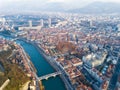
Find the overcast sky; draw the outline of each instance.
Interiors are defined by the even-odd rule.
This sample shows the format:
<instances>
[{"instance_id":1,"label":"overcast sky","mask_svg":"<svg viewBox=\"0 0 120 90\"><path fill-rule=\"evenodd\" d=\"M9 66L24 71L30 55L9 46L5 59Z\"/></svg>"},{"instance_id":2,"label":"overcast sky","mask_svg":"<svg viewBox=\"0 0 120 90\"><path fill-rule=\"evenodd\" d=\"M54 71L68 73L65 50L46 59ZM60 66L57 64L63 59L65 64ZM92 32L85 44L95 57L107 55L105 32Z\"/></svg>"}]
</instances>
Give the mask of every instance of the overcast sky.
<instances>
[{"instance_id":1,"label":"overcast sky","mask_svg":"<svg viewBox=\"0 0 120 90\"><path fill-rule=\"evenodd\" d=\"M87 3L88 2L100 1L105 2L120 2L120 0L0 0L0 2L5 3L14 2L18 2L31 1L37 1L42 2L40 1L49 2L62 2L67 3L76 2L80 3L84 1L85 2Z\"/></svg>"},{"instance_id":2,"label":"overcast sky","mask_svg":"<svg viewBox=\"0 0 120 90\"><path fill-rule=\"evenodd\" d=\"M73 8L78 8L84 6L88 4L96 1L109 2L114 2L118 3L119 2L120 4L120 0L0 0L0 7L3 7L8 5L12 3L14 7L14 4L17 4L15 3L19 4L24 3L28 3L29 5L37 3L43 4L48 3L55 2L59 2L63 4L63 6Z\"/></svg>"}]
</instances>

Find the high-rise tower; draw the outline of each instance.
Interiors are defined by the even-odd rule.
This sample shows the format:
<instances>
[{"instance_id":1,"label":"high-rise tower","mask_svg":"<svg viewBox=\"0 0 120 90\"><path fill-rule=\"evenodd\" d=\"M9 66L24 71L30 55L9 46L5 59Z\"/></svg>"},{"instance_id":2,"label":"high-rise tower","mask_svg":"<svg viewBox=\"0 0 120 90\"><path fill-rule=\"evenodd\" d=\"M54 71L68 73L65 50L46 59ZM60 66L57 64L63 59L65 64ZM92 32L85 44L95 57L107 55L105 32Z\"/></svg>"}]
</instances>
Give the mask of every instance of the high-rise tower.
<instances>
[{"instance_id":1,"label":"high-rise tower","mask_svg":"<svg viewBox=\"0 0 120 90\"><path fill-rule=\"evenodd\" d=\"M32 21L30 19L29 23L29 27L32 27Z\"/></svg>"},{"instance_id":2,"label":"high-rise tower","mask_svg":"<svg viewBox=\"0 0 120 90\"><path fill-rule=\"evenodd\" d=\"M49 27L51 27L51 17L50 19L49 17L48 22Z\"/></svg>"},{"instance_id":3,"label":"high-rise tower","mask_svg":"<svg viewBox=\"0 0 120 90\"><path fill-rule=\"evenodd\" d=\"M2 20L3 27L5 25L6 19L4 17Z\"/></svg>"},{"instance_id":4,"label":"high-rise tower","mask_svg":"<svg viewBox=\"0 0 120 90\"><path fill-rule=\"evenodd\" d=\"M44 27L44 22L42 18L40 21L41 27Z\"/></svg>"}]
</instances>

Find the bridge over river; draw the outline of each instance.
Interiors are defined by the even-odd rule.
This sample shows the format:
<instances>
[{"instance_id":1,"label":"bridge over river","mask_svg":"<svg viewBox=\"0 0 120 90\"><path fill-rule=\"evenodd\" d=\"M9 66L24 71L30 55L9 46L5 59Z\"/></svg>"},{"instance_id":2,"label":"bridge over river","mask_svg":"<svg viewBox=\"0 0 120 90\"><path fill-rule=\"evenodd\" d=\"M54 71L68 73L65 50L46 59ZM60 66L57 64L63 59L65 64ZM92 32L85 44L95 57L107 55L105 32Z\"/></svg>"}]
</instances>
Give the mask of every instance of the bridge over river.
<instances>
[{"instance_id":1,"label":"bridge over river","mask_svg":"<svg viewBox=\"0 0 120 90\"><path fill-rule=\"evenodd\" d=\"M59 71L54 73L48 74L37 78L40 80L46 79L46 80L51 77L56 77L56 76L61 74L61 72Z\"/></svg>"}]
</instances>

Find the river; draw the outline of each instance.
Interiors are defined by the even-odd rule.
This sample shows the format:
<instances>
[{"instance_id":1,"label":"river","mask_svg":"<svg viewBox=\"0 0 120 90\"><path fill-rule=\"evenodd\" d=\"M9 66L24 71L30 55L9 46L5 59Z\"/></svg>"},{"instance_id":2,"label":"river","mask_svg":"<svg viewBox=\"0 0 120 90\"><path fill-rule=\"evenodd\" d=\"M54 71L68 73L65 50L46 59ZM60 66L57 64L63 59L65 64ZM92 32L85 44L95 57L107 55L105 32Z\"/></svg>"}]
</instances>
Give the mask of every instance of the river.
<instances>
[{"instance_id":1,"label":"river","mask_svg":"<svg viewBox=\"0 0 120 90\"><path fill-rule=\"evenodd\" d=\"M26 53L30 56L30 59L35 67L36 68L38 77L48 74L55 72L55 71L45 59L39 52L36 48L37 47L35 47L32 45L23 41L17 40L16 43L20 44L24 49ZM43 80L42 82L45 88L45 90L66 90L65 86L63 82L59 76L54 77L56 78L52 77L47 80ZM10 37L4 37L8 39Z\"/></svg>"}]
</instances>

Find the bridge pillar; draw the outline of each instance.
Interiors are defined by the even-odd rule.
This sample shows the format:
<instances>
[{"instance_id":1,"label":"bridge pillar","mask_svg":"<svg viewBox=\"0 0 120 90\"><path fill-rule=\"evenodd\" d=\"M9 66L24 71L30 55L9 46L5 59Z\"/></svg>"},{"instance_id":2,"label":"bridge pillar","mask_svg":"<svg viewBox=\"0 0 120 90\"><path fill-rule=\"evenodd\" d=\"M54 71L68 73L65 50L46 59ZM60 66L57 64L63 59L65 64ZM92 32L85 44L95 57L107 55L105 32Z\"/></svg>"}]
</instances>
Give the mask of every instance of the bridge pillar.
<instances>
[{"instance_id":1,"label":"bridge pillar","mask_svg":"<svg viewBox=\"0 0 120 90\"><path fill-rule=\"evenodd\" d=\"M56 77L56 75L53 75L53 77Z\"/></svg>"},{"instance_id":2,"label":"bridge pillar","mask_svg":"<svg viewBox=\"0 0 120 90\"><path fill-rule=\"evenodd\" d=\"M47 80L48 80L49 77L44 78Z\"/></svg>"}]
</instances>

